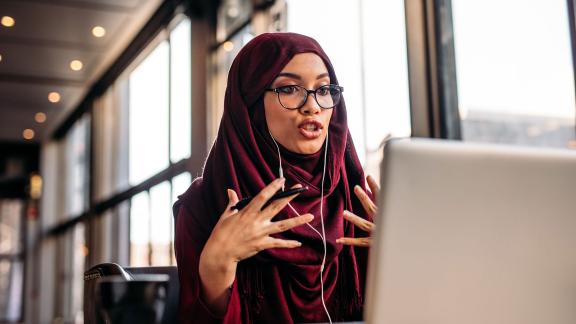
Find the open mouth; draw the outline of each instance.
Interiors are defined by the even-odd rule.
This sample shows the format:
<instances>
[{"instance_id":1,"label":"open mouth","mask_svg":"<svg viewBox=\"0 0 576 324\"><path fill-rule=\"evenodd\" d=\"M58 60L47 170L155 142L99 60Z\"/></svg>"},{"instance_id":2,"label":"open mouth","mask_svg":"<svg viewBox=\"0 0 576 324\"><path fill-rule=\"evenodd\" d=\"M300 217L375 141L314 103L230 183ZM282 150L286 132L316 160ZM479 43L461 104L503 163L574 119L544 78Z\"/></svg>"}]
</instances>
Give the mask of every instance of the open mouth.
<instances>
[{"instance_id":1,"label":"open mouth","mask_svg":"<svg viewBox=\"0 0 576 324\"><path fill-rule=\"evenodd\" d=\"M315 139L319 137L322 133L322 131L323 127L321 123L315 120L307 120L300 124L298 127L300 131L301 135L308 139Z\"/></svg>"}]
</instances>

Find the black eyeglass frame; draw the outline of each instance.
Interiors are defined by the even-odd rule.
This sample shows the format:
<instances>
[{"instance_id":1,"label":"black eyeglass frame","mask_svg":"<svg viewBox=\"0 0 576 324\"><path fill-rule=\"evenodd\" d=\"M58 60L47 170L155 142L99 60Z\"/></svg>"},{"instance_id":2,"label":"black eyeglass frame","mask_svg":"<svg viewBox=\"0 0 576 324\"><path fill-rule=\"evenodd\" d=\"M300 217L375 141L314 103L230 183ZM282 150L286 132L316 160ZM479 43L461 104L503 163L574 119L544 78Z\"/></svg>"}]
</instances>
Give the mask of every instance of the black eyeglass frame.
<instances>
[{"instance_id":1,"label":"black eyeglass frame","mask_svg":"<svg viewBox=\"0 0 576 324\"><path fill-rule=\"evenodd\" d=\"M327 84L329 85L324 85L317 88L313 90L310 90L298 85L290 85L282 86L274 88L268 88L264 91L271 91L277 94L278 101L284 109L293 110L297 110L302 108L306 103L310 94L312 94L316 102L320 108L325 109L332 109L339 103L341 99L342 93L345 89L343 87L335 84ZM305 98L299 106L295 108L289 108L283 105L280 99L280 93L279 89L286 88L289 87L297 87L307 92ZM323 107L319 102L316 96L317 91L326 87L333 88L337 88L340 92L340 96L337 102L333 106L329 107Z\"/></svg>"}]
</instances>

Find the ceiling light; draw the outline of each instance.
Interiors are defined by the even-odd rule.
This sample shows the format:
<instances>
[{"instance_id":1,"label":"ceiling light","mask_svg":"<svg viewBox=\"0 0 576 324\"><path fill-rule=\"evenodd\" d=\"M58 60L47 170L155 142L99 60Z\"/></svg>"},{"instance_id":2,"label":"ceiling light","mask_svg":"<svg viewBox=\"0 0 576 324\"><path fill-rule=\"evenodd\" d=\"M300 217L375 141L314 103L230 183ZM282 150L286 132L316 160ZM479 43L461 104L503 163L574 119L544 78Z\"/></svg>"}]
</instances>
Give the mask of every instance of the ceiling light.
<instances>
[{"instance_id":1,"label":"ceiling light","mask_svg":"<svg viewBox=\"0 0 576 324\"><path fill-rule=\"evenodd\" d=\"M23 132L23 138L27 140L30 140L34 138L35 134L33 130L31 129L25 129Z\"/></svg>"},{"instance_id":2,"label":"ceiling light","mask_svg":"<svg viewBox=\"0 0 576 324\"><path fill-rule=\"evenodd\" d=\"M0 53L0 63L2 60L2 55Z\"/></svg>"},{"instance_id":3,"label":"ceiling light","mask_svg":"<svg viewBox=\"0 0 576 324\"><path fill-rule=\"evenodd\" d=\"M100 38L104 36L105 36L106 32L105 28L104 28L101 26L95 26L94 28L93 26L92 32L93 36L98 37L96 38Z\"/></svg>"},{"instance_id":4,"label":"ceiling light","mask_svg":"<svg viewBox=\"0 0 576 324\"><path fill-rule=\"evenodd\" d=\"M229 52L233 50L234 48L234 43L230 41L226 41L223 45L223 49L227 52Z\"/></svg>"},{"instance_id":5,"label":"ceiling light","mask_svg":"<svg viewBox=\"0 0 576 324\"><path fill-rule=\"evenodd\" d=\"M37 112L39 113L36 113L34 118L37 123L43 123L45 122L47 118L45 113L41 112Z\"/></svg>"},{"instance_id":6,"label":"ceiling light","mask_svg":"<svg viewBox=\"0 0 576 324\"><path fill-rule=\"evenodd\" d=\"M70 63L70 68L75 71L79 71L80 70L83 68L83 63L79 60L72 60Z\"/></svg>"},{"instance_id":7,"label":"ceiling light","mask_svg":"<svg viewBox=\"0 0 576 324\"><path fill-rule=\"evenodd\" d=\"M6 27L13 27L15 25L15 21L12 17L8 16L3 16L1 19L1 24Z\"/></svg>"},{"instance_id":8,"label":"ceiling light","mask_svg":"<svg viewBox=\"0 0 576 324\"><path fill-rule=\"evenodd\" d=\"M60 101L61 97L59 93L57 92L50 92L48 96L48 100L53 103L56 103Z\"/></svg>"}]
</instances>

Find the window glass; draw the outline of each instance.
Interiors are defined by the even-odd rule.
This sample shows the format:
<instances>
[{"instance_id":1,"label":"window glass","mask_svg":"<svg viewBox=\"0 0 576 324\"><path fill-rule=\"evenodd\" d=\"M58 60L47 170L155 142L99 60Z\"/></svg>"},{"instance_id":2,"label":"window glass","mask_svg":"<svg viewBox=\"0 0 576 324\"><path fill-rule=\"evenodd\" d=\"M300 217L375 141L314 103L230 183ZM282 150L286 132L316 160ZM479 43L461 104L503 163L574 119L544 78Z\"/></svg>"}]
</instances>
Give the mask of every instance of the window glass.
<instances>
[{"instance_id":1,"label":"window glass","mask_svg":"<svg viewBox=\"0 0 576 324\"><path fill-rule=\"evenodd\" d=\"M190 156L191 150L191 44L191 28L189 19L183 19L170 34L170 78L170 93L171 107L170 122L171 126L170 130L171 134L170 139L170 158L172 162L176 162L182 159Z\"/></svg>"},{"instance_id":2,"label":"window glass","mask_svg":"<svg viewBox=\"0 0 576 324\"><path fill-rule=\"evenodd\" d=\"M88 182L89 166L89 146L90 120L87 114L75 124L72 128L66 139L66 157L67 161L66 176L66 214L70 217L75 217L88 208L88 190L89 186Z\"/></svg>"},{"instance_id":3,"label":"window glass","mask_svg":"<svg viewBox=\"0 0 576 324\"><path fill-rule=\"evenodd\" d=\"M458 85L459 108L462 121L462 131L464 140L543 146L566 147L574 140L575 100L574 95L574 82L566 1L561 0L539 1L510 0L506 1L491 0L479 1L452 0Z\"/></svg>"},{"instance_id":4,"label":"window glass","mask_svg":"<svg viewBox=\"0 0 576 324\"><path fill-rule=\"evenodd\" d=\"M363 129L364 123L364 107L362 71L362 49L360 21L360 7L358 1L345 1L319 0L314 2L303 0L288 0L287 5L288 10L287 21L288 31L295 32L310 36L318 41L331 60L337 74L339 84L345 88L343 95L345 99L348 113L348 124L361 161L365 162L365 134ZM346 24L334 24L333 21L346 21ZM325 12L329 7L329 14L318 15L319 12Z\"/></svg>"},{"instance_id":5,"label":"window glass","mask_svg":"<svg viewBox=\"0 0 576 324\"><path fill-rule=\"evenodd\" d=\"M6 255L10 254L13 255L21 252L22 246L22 240L21 236L22 232L23 202L19 200L8 199L6 200L0 200L0 255Z\"/></svg>"},{"instance_id":6,"label":"window glass","mask_svg":"<svg viewBox=\"0 0 576 324\"><path fill-rule=\"evenodd\" d=\"M85 229L85 225L82 223L76 225L71 233L71 240L72 248L71 255L72 259L70 263L72 268L71 275L72 276L71 280L72 284L71 289L72 315L75 320L75 323L80 323L83 318L83 278L88 250L86 244Z\"/></svg>"},{"instance_id":7,"label":"window glass","mask_svg":"<svg viewBox=\"0 0 576 324\"><path fill-rule=\"evenodd\" d=\"M191 176L189 172L185 172L180 174L172 179L172 200L171 204L173 205L177 200L179 195L181 195L187 190L191 183Z\"/></svg>"},{"instance_id":8,"label":"window glass","mask_svg":"<svg viewBox=\"0 0 576 324\"><path fill-rule=\"evenodd\" d=\"M181 195L187 190L191 183L191 176L189 172L185 172L180 174L172 179L172 188L171 207L177 200L179 195ZM171 240L173 245L175 235L174 237L175 228L174 224L174 220L173 214L171 218L172 223L171 234ZM172 264L176 264L175 255L172 248Z\"/></svg>"},{"instance_id":9,"label":"window glass","mask_svg":"<svg viewBox=\"0 0 576 324\"><path fill-rule=\"evenodd\" d=\"M23 216L24 201L11 199L0 200L0 322L17 322L21 319L23 286L24 282L23 273L22 238L23 226L22 220Z\"/></svg>"},{"instance_id":10,"label":"window glass","mask_svg":"<svg viewBox=\"0 0 576 324\"><path fill-rule=\"evenodd\" d=\"M244 22L249 19L252 13L252 1L248 0L223 0L218 10L217 29L217 41L223 41L235 29L239 27Z\"/></svg>"},{"instance_id":11,"label":"window glass","mask_svg":"<svg viewBox=\"0 0 576 324\"><path fill-rule=\"evenodd\" d=\"M363 52L364 88L366 116L365 130L367 135L366 142L367 150L371 152L379 148L383 139L389 134L395 137L407 137L411 135L411 130L408 73L405 24L404 1L400 0L389 1L371 0L364 0L362 8Z\"/></svg>"},{"instance_id":12,"label":"window glass","mask_svg":"<svg viewBox=\"0 0 576 324\"><path fill-rule=\"evenodd\" d=\"M225 93L227 82L228 73L234 59L242 47L253 38L252 30L249 24L236 34L229 41L225 43L212 53L211 58L211 65L209 105L211 109L207 112L209 121L208 128L208 143L212 143L216 137L221 118L223 113Z\"/></svg>"},{"instance_id":13,"label":"window glass","mask_svg":"<svg viewBox=\"0 0 576 324\"><path fill-rule=\"evenodd\" d=\"M21 318L23 286L23 262L12 262L8 260L0 260L0 322L18 322Z\"/></svg>"},{"instance_id":14,"label":"window glass","mask_svg":"<svg viewBox=\"0 0 576 324\"><path fill-rule=\"evenodd\" d=\"M349 128L360 159L368 173L379 179L378 172L381 159L381 144L388 134L397 137L409 136L411 132L405 26L404 1L400 0L381 1L377 0L350 1L338 0L319 0L315 1L295 0L287 0L288 20L288 31L309 35L317 40L330 58L337 74L339 84L345 88L344 93L347 108ZM335 21L345 21L345 24L334 24ZM319 11L328 14L319 15Z\"/></svg>"},{"instance_id":15,"label":"window glass","mask_svg":"<svg viewBox=\"0 0 576 324\"><path fill-rule=\"evenodd\" d=\"M150 227L150 209L148 192L143 192L136 195L131 199L130 214L130 266L149 266L149 255L150 251L149 247Z\"/></svg>"},{"instance_id":16,"label":"window glass","mask_svg":"<svg viewBox=\"0 0 576 324\"><path fill-rule=\"evenodd\" d=\"M167 41L162 41L130 75L129 80L129 178L131 186L141 182L167 167L169 158L168 149L168 119L169 89L169 46Z\"/></svg>"},{"instance_id":17,"label":"window glass","mask_svg":"<svg viewBox=\"0 0 576 324\"><path fill-rule=\"evenodd\" d=\"M167 181L157 185L150 189L150 198L151 216L150 225L152 230L150 232L150 244L152 251L151 265L170 265L171 249L171 240L172 232L171 227L172 221L170 185L170 182Z\"/></svg>"}]
</instances>

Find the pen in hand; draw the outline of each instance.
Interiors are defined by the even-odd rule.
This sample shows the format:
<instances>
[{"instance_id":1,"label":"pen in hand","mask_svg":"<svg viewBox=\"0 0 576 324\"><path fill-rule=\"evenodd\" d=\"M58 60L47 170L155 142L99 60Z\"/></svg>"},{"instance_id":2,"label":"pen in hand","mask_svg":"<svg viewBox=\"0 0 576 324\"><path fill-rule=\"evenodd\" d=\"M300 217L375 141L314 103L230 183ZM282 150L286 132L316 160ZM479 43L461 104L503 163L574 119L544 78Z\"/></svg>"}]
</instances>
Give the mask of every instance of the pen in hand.
<instances>
[{"instance_id":1,"label":"pen in hand","mask_svg":"<svg viewBox=\"0 0 576 324\"><path fill-rule=\"evenodd\" d=\"M306 187L302 187L291 189L284 191L279 191L272 196L264 207L272 201L287 197L308 190L308 189L307 185ZM246 197L241 200L235 205L230 208L240 210L249 204L253 198L254 197Z\"/></svg>"}]
</instances>

